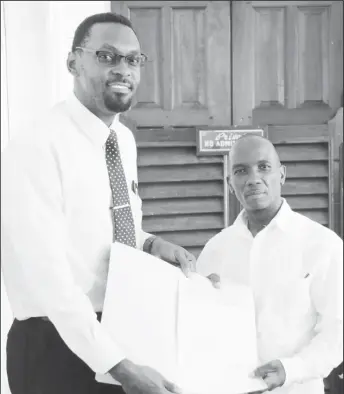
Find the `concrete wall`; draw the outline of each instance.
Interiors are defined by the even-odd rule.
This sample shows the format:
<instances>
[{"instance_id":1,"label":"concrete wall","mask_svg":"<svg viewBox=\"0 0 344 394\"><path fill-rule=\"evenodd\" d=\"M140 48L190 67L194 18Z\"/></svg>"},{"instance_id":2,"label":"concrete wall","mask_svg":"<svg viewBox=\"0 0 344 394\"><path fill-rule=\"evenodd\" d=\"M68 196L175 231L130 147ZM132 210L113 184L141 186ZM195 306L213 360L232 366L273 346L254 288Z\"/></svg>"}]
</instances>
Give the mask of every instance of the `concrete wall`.
<instances>
[{"instance_id":1,"label":"concrete wall","mask_svg":"<svg viewBox=\"0 0 344 394\"><path fill-rule=\"evenodd\" d=\"M1 151L5 147L9 139L20 129L25 129L25 124L35 119L44 110L65 97L72 90L72 79L67 70L66 65L67 54L70 49L74 32L78 24L89 15L100 12L110 11L110 1L1 1ZM9 394L6 371L6 358L5 354L7 333L12 321L12 315L7 298L1 274L1 394Z\"/></svg>"}]
</instances>

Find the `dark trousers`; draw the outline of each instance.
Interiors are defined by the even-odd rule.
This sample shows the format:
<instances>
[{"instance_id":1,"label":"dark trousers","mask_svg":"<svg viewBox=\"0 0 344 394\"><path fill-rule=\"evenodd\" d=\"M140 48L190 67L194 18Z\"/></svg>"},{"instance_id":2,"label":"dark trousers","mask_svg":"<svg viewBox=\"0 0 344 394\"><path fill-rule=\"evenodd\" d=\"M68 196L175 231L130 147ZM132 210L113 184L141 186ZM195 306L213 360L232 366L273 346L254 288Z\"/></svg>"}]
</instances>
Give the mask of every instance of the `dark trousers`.
<instances>
[{"instance_id":1,"label":"dark trousers","mask_svg":"<svg viewBox=\"0 0 344 394\"><path fill-rule=\"evenodd\" d=\"M110 385L97 382L93 371L66 346L52 323L37 317L22 321L14 320L7 337L7 370L9 386L12 394L125 394L120 386Z\"/></svg>"}]
</instances>

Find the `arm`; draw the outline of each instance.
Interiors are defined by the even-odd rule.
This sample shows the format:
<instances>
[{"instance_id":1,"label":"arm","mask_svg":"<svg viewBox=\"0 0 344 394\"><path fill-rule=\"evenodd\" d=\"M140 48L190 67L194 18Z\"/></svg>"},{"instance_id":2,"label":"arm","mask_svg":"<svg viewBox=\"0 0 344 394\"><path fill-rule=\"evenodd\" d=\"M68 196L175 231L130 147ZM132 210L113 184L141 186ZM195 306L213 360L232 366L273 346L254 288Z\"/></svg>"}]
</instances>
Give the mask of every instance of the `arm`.
<instances>
[{"instance_id":1,"label":"arm","mask_svg":"<svg viewBox=\"0 0 344 394\"><path fill-rule=\"evenodd\" d=\"M323 378L329 375L332 369L339 365L343 358L343 259L342 242L339 237L336 237L333 243L329 244L319 268L314 274L310 290L313 303L318 314L318 323L316 328L317 334L309 344L293 357L281 359L283 365L286 373L286 385L295 382L301 383L310 379L317 378Z\"/></svg>"},{"instance_id":2,"label":"arm","mask_svg":"<svg viewBox=\"0 0 344 394\"><path fill-rule=\"evenodd\" d=\"M223 240L220 237L221 232L209 240L204 247L199 256L196 263L196 272L201 275L207 277L214 274L220 274L222 270L222 261L223 257L221 255L222 248L223 244L222 245Z\"/></svg>"},{"instance_id":3,"label":"arm","mask_svg":"<svg viewBox=\"0 0 344 394\"><path fill-rule=\"evenodd\" d=\"M143 231L142 226L142 202L138 194L136 194L138 209L135 210L134 215L139 226L139 238L137 244L138 249L140 249L172 264L180 266L183 272L187 275L195 270L195 257L181 246L176 245L161 238ZM127 136L131 136L133 160L132 163L135 163L135 167L131 167L134 172L135 176L134 177L137 182L137 148L132 133Z\"/></svg>"},{"instance_id":4,"label":"arm","mask_svg":"<svg viewBox=\"0 0 344 394\"><path fill-rule=\"evenodd\" d=\"M218 264L221 260L218 254L219 248L214 245L216 241L213 237L212 239L207 242L199 256L196 262L195 272L209 279L215 288L221 288L221 278L219 274L221 270Z\"/></svg>"},{"instance_id":5,"label":"arm","mask_svg":"<svg viewBox=\"0 0 344 394\"><path fill-rule=\"evenodd\" d=\"M96 372L104 373L125 358L123 353L97 320L91 304L84 292L75 282L68 260L67 251L68 230L64 219L62 190L58 167L54 157L48 146L43 148L34 146L30 143L11 146L10 150L4 153L2 171L2 263L5 281L10 285L14 282L17 290L19 282L31 294L36 310L41 311L43 315L48 316L69 348Z\"/></svg>"},{"instance_id":6,"label":"arm","mask_svg":"<svg viewBox=\"0 0 344 394\"><path fill-rule=\"evenodd\" d=\"M146 240L143 246L143 251L159 258L171 264L179 266L187 277L190 273L195 271L196 260L193 254L192 254L182 247L165 240L158 236L150 235Z\"/></svg>"}]
</instances>

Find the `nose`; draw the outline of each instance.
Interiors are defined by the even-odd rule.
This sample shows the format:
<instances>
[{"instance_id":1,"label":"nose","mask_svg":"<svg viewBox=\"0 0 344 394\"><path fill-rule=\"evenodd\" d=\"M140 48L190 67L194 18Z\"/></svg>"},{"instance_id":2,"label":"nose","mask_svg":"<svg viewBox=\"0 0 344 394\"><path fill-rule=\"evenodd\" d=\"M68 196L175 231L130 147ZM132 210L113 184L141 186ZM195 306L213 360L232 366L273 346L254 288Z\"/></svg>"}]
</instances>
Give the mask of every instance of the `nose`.
<instances>
[{"instance_id":1,"label":"nose","mask_svg":"<svg viewBox=\"0 0 344 394\"><path fill-rule=\"evenodd\" d=\"M111 68L111 72L114 74L119 74L123 76L129 76L130 74L130 70L125 58L121 58L118 63Z\"/></svg>"},{"instance_id":2,"label":"nose","mask_svg":"<svg viewBox=\"0 0 344 394\"><path fill-rule=\"evenodd\" d=\"M260 176L259 172L252 169L249 173L248 175L247 182L246 182L248 186L251 186L259 184L262 182L261 176Z\"/></svg>"}]
</instances>

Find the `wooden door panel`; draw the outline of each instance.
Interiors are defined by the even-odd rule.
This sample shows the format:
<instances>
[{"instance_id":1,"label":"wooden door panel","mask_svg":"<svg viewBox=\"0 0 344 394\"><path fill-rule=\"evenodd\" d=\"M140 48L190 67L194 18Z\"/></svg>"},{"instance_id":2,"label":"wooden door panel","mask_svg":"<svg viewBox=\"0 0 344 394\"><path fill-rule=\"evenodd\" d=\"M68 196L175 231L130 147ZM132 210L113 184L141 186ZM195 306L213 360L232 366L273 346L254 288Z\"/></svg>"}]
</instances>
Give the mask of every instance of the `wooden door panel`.
<instances>
[{"instance_id":1,"label":"wooden door panel","mask_svg":"<svg viewBox=\"0 0 344 394\"><path fill-rule=\"evenodd\" d=\"M283 7L275 7L271 8L265 7L257 7L255 10L254 21L255 25L261 27L254 33L254 51L253 55L254 59L254 108L272 106L285 106L285 100L284 84L285 78L285 60L284 25L285 15Z\"/></svg>"},{"instance_id":2,"label":"wooden door panel","mask_svg":"<svg viewBox=\"0 0 344 394\"><path fill-rule=\"evenodd\" d=\"M343 74L343 29L342 14L343 2L337 1L233 1L233 123L258 125L275 124L317 124L329 122L341 105Z\"/></svg>"},{"instance_id":3,"label":"wooden door panel","mask_svg":"<svg viewBox=\"0 0 344 394\"><path fill-rule=\"evenodd\" d=\"M142 71L141 83L131 110L126 115L140 127L167 126L227 125L231 123L230 16L230 2L218 1L141 1L113 1L112 10L130 18L141 42L142 51L147 54L150 60Z\"/></svg>"}]
</instances>

